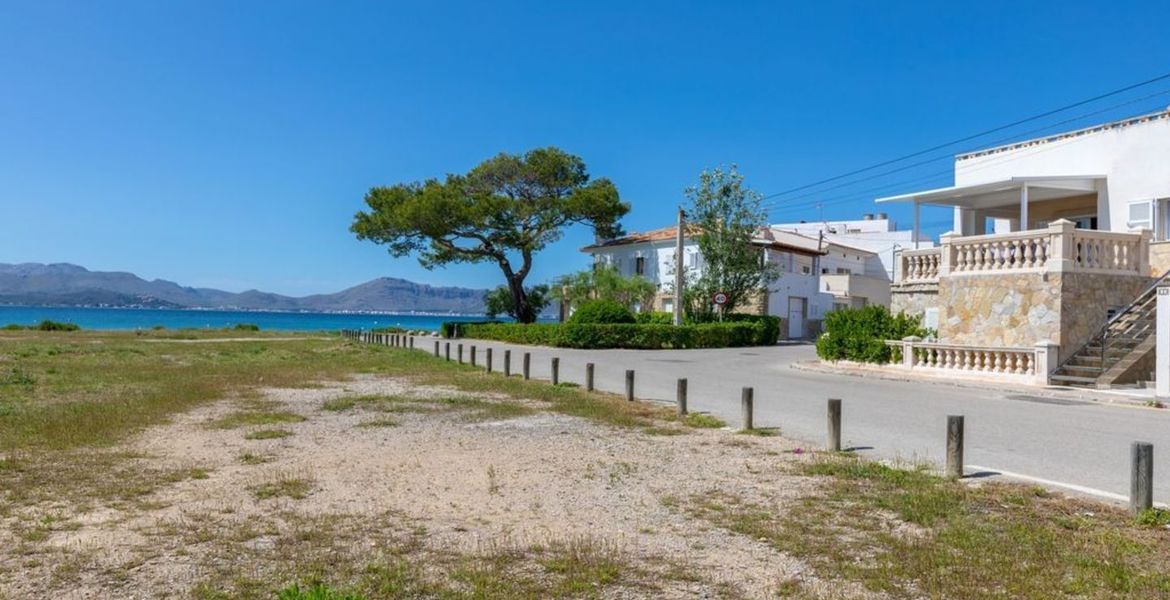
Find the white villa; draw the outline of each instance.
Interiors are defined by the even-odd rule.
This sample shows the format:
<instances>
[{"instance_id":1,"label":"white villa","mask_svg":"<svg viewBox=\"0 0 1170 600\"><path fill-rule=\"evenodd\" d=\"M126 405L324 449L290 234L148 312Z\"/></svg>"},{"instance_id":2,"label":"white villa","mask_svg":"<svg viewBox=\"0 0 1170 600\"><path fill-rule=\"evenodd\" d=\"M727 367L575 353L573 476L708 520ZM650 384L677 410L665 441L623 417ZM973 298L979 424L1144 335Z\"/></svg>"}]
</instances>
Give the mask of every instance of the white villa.
<instances>
[{"instance_id":1,"label":"white villa","mask_svg":"<svg viewBox=\"0 0 1170 600\"><path fill-rule=\"evenodd\" d=\"M937 342L904 341L905 368L1023 380L1106 387L1148 380L1153 363L1153 288L1170 267L1170 111L1165 111L960 155L954 161L954 186L877 199L877 203L912 203L917 237L920 205L952 207L955 223L936 248L899 250L891 307L923 315L927 324L937 330Z\"/></svg>"},{"instance_id":2,"label":"white villa","mask_svg":"<svg viewBox=\"0 0 1170 600\"><path fill-rule=\"evenodd\" d=\"M890 281L876 252L774 228L762 229L754 244L760 248L765 260L777 265L781 276L745 310L755 313L775 315L782 319L782 336L792 339L807 339L817 334L825 314L835 308L876 303L889 304ZM613 265L624 275L642 275L657 284L659 292L652 307L642 307L648 310L672 311L676 227L668 227L599 242L581 249L594 257L594 263ZM703 262L696 238L688 236L684 241L684 267L701 273Z\"/></svg>"}]
</instances>

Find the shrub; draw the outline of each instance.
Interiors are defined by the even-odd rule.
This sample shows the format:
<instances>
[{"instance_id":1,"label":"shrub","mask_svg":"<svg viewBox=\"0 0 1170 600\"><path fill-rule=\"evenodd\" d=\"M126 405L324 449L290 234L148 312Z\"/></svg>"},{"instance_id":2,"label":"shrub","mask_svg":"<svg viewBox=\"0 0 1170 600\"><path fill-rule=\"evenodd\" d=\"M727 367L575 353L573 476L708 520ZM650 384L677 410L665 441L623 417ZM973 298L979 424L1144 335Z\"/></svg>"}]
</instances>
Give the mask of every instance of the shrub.
<instances>
[{"instance_id":1,"label":"shrub","mask_svg":"<svg viewBox=\"0 0 1170 600\"><path fill-rule=\"evenodd\" d=\"M259 331L260 327L256 324L244 323L237 323L233 328L233 330L238 331Z\"/></svg>"},{"instance_id":2,"label":"shrub","mask_svg":"<svg viewBox=\"0 0 1170 600\"><path fill-rule=\"evenodd\" d=\"M440 323L440 333L442 337L447 338L463 337L463 331L465 326L479 324L495 324L503 322L496 320L491 320L487 321L472 322L460 321L451 321Z\"/></svg>"},{"instance_id":3,"label":"shrub","mask_svg":"<svg viewBox=\"0 0 1170 600\"><path fill-rule=\"evenodd\" d=\"M48 320L44 320L37 325L31 328L42 331L79 331L81 327L74 323L64 322L57 322Z\"/></svg>"},{"instance_id":4,"label":"shrub","mask_svg":"<svg viewBox=\"0 0 1170 600\"><path fill-rule=\"evenodd\" d=\"M15 331L28 329L26 327L15 323L11 323L4 326L2 330L11 331Z\"/></svg>"},{"instance_id":5,"label":"shrub","mask_svg":"<svg viewBox=\"0 0 1170 600\"><path fill-rule=\"evenodd\" d=\"M569 320L570 324L635 324L635 318L629 309L616 301L608 300L595 300L584 304L573 313Z\"/></svg>"},{"instance_id":6,"label":"shrub","mask_svg":"<svg viewBox=\"0 0 1170 600\"><path fill-rule=\"evenodd\" d=\"M734 313L724 315L723 322L742 322L757 323L764 327L764 344L770 345L777 343L780 334L781 326L781 320L778 316Z\"/></svg>"},{"instance_id":7,"label":"shrub","mask_svg":"<svg viewBox=\"0 0 1170 600\"><path fill-rule=\"evenodd\" d=\"M908 336L925 336L927 332L922 326L919 318L901 313L893 316L885 306L872 305L857 309L846 309L829 312L824 319L825 332L817 339L816 348L819 357L826 360L849 360L874 363L889 363L895 350L884 343L888 340L900 340Z\"/></svg>"},{"instance_id":8,"label":"shrub","mask_svg":"<svg viewBox=\"0 0 1170 600\"><path fill-rule=\"evenodd\" d=\"M466 324L460 329L465 337L488 339L512 343L588 349L615 348L641 349L684 348L711 348L761 345L771 343L766 341L767 329L760 323L738 322L712 323L678 326L657 324L611 323L570 323L563 324Z\"/></svg>"},{"instance_id":9,"label":"shrub","mask_svg":"<svg viewBox=\"0 0 1170 600\"><path fill-rule=\"evenodd\" d=\"M641 324L652 324L669 325L673 323L673 315L669 312L653 311L655 312L640 312L635 314L635 322Z\"/></svg>"}]
</instances>

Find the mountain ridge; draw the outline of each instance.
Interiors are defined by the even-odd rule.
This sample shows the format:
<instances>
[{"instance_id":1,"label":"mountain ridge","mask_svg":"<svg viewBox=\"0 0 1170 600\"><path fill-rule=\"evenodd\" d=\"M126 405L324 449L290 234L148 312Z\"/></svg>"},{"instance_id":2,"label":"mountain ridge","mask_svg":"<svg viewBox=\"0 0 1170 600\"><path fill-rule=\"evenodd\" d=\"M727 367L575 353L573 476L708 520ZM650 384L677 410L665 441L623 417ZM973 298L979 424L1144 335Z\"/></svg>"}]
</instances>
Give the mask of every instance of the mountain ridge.
<instances>
[{"instance_id":1,"label":"mountain ridge","mask_svg":"<svg viewBox=\"0 0 1170 600\"><path fill-rule=\"evenodd\" d=\"M130 272L118 271L95 271L70 263L0 263L0 304L43 306L91 306L263 310L315 312L413 312L483 314L483 289L433 286L393 277L381 277L332 293L294 297L252 289L237 293L217 289L185 286L165 279L146 280Z\"/></svg>"}]
</instances>

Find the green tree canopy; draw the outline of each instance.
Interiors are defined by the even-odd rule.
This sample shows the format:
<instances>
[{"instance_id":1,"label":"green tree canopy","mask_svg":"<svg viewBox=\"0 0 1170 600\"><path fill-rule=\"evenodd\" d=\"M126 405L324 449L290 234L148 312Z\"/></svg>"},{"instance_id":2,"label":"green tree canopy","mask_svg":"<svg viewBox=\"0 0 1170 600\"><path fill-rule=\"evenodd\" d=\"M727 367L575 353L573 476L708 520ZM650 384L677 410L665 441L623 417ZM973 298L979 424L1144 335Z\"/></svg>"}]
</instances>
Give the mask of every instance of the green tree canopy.
<instances>
[{"instance_id":1,"label":"green tree canopy","mask_svg":"<svg viewBox=\"0 0 1170 600\"><path fill-rule=\"evenodd\" d=\"M575 308L590 300L608 300L616 302L632 310L635 304L646 305L652 302L656 291L656 285L646 278L638 275L626 276L621 275L616 268L610 265L598 264L592 268L559 277L552 283L551 295Z\"/></svg>"},{"instance_id":2,"label":"green tree canopy","mask_svg":"<svg viewBox=\"0 0 1170 600\"><path fill-rule=\"evenodd\" d=\"M689 204L687 211L690 223L699 233L698 244L702 257L702 265L700 274L686 273L688 282L684 289L685 308L692 319L700 321L710 320L714 315L713 295L720 291L728 296L723 309L730 313L778 278L779 273L775 265L765 261L761 249L751 243L759 229L767 225L767 214L761 207L762 195L744 185L743 177L733 164L729 169L704 170L700 175L698 184L684 190Z\"/></svg>"},{"instance_id":3,"label":"green tree canopy","mask_svg":"<svg viewBox=\"0 0 1170 600\"><path fill-rule=\"evenodd\" d=\"M507 315L517 320L517 314L512 293L507 286L500 286L484 293L485 312L488 317L493 319L500 315ZM526 288L526 297L531 308L538 314L547 307L552 300L549 294L549 286L543 284Z\"/></svg>"},{"instance_id":4,"label":"green tree canopy","mask_svg":"<svg viewBox=\"0 0 1170 600\"><path fill-rule=\"evenodd\" d=\"M587 224L601 237L616 237L622 233L618 220L629 211L629 205L621 201L616 187L606 178L591 180L582 159L551 146L518 155L502 153L480 164L465 175L448 174L446 178L371 188L364 198L370 210L358 212L350 229L360 239L386 245L393 257L418 253L420 263L427 268L454 263L494 263L501 269L513 301L517 321L533 322L537 315L523 283L531 270L535 253L561 238L564 228L573 224Z\"/></svg>"}]
</instances>

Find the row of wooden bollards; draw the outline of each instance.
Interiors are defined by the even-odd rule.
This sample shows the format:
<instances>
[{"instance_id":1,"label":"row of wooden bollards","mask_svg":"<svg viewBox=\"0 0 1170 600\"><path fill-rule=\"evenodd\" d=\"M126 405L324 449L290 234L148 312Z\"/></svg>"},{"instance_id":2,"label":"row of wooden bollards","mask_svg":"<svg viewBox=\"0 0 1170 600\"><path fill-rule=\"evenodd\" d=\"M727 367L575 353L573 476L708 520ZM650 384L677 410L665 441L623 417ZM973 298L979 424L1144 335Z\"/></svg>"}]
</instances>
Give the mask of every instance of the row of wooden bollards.
<instances>
[{"instance_id":1,"label":"row of wooden bollards","mask_svg":"<svg viewBox=\"0 0 1170 600\"><path fill-rule=\"evenodd\" d=\"M414 349L414 336L404 333L387 333L359 330L350 330L341 330L341 334L343 338L368 344Z\"/></svg>"},{"instance_id":2,"label":"row of wooden bollards","mask_svg":"<svg viewBox=\"0 0 1170 600\"><path fill-rule=\"evenodd\" d=\"M1130 511L1135 515L1153 508L1153 444L1135 441L1131 448L1131 474ZM964 477L964 417L960 415L949 415L946 424L946 447L944 475L950 478ZM833 452L842 452L842 399L830 398L827 402L827 429L826 450ZM414 336L349 330L343 330L342 335L347 338L366 343L408 348L414 348ZM754 390L751 386L741 389L741 414L743 430L753 430ZM678 378L676 388L676 405L678 415L685 416L688 412L687 395L688 383L686 378ZM625 370L625 397L627 401L635 400L635 370ZM585 365L585 391L595 391L595 365L591 362ZM560 357L552 357L550 364L552 385L560 384ZM531 353L523 352L521 364L521 377L530 380ZM511 350L504 350L502 371L505 376L511 376ZM493 372L493 349L487 347L484 352L485 366L488 373ZM468 352L471 366L477 366L477 346L471 344ZM456 359L460 364L464 364L464 344L456 343ZM447 361L451 361L451 342L443 342L443 355ZM441 341L434 340L433 355L439 358Z\"/></svg>"}]
</instances>

